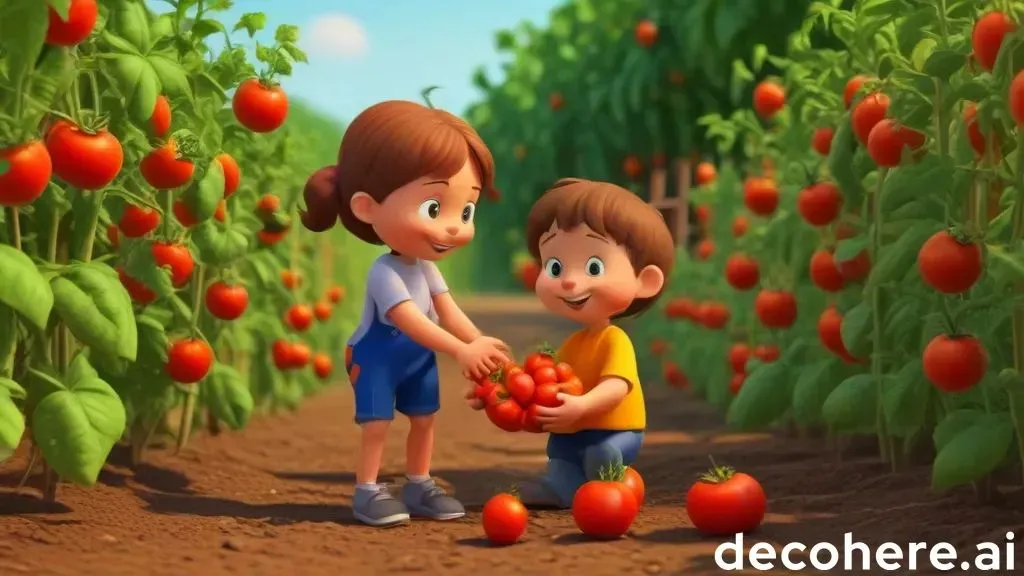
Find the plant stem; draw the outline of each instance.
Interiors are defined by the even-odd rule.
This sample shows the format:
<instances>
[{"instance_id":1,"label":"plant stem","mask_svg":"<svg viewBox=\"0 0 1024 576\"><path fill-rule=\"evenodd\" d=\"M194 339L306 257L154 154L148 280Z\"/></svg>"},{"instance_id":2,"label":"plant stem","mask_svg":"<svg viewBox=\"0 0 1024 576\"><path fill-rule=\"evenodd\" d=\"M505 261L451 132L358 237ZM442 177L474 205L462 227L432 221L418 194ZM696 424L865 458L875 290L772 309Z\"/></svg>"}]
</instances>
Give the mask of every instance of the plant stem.
<instances>
[{"instance_id":1,"label":"plant stem","mask_svg":"<svg viewBox=\"0 0 1024 576\"><path fill-rule=\"evenodd\" d=\"M176 453L179 453L187 443L191 431L198 393L198 383L189 386L185 396L185 402L183 407L179 424L176 446Z\"/></svg>"},{"instance_id":2,"label":"plant stem","mask_svg":"<svg viewBox=\"0 0 1024 576\"><path fill-rule=\"evenodd\" d=\"M884 391L883 376L884 372L883 353L884 348L883 335L884 304L882 290L877 285L871 288L871 302L873 323L872 352L872 377L875 383L877 398L877 427L880 455L883 460L889 459L895 473L896 461L892 439L889 435L883 400ZM879 172L877 188L871 201L873 233L871 243L871 258L873 263L877 264L882 246L882 235L883 221L881 200L888 169L883 167Z\"/></svg>"},{"instance_id":3,"label":"plant stem","mask_svg":"<svg viewBox=\"0 0 1024 576\"><path fill-rule=\"evenodd\" d=\"M1013 227L1011 233L1011 247L1015 249L1024 237L1024 220L1021 216L1024 211L1024 154L1018 154L1018 162L1016 174L1017 181L1017 197L1015 197ZM1013 356L1014 368L1019 376L1024 370L1024 306L1019 304L1014 308L1012 319L1013 341ZM1024 424L1018 403L1018 399L1024 392L1020 388L1019 382L1015 382L1009 391L1009 407L1018 441L1017 443L1022 469L1024 475ZM1018 151L1024 143L1024 130L1018 130L1017 137ZM1014 288L1017 293L1024 291L1024 285L1018 283Z\"/></svg>"},{"instance_id":4,"label":"plant stem","mask_svg":"<svg viewBox=\"0 0 1024 576\"><path fill-rule=\"evenodd\" d=\"M191 326L194 331L199 325L202 309L202 301L206 268L204 264L199 264L196 269L193 289L192 313Z\"/></svg>"},{"instance_id":5,"label":"plant stem","mask_svg":"<svg viewBox=\"0 0 1024 576\"><path fill-rule=\"evenodd\" d=\"M94 247L99 223L100 213L105 195L105 193L102 189L91 192L92 203L91 208L89 227L85 237L82 252L82 260L87 263L92 260Z\"/></svg>"},{"instance_id":6,"label":"plant stem","mask_svg":"<svg viewBox=\"0 0 1024 576\"><path fill-rule=\"evenodd\" d=\"M18 250L22 250L22 238L20 222L20 209L17 207L11 207L9 210L9 216L11 232L11 245Z\"/></svg>"}]
</instances>

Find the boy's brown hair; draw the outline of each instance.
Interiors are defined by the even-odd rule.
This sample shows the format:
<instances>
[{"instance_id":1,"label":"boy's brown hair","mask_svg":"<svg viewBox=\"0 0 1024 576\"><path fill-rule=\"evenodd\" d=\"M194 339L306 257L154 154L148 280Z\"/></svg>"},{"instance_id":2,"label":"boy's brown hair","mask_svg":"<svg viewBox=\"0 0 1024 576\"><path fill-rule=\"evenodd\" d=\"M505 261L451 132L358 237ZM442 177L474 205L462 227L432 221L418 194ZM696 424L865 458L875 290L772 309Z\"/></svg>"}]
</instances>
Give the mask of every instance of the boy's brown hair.
<instances>
[{"instance_id":1,"label":"boy's brown hair","mask_svg":"<svg viewBox=\"0 0 1024 576\"><path fill-rule=\"evenodd\" d=\"M550 230L553 223L561 230L570 230L584 224L596 233L609 238L625 248L634 270L638 272L648 266L654 265L664 273L667 284L675 260L675 244L662 214L655 208L628 190L610 183L571 178L558 181L535 202L528 216L526 230L527 247L535 260L540 260L539 244L541 236ZM660 291L656 296L636 300L615 318L622 318L636 315L652 306L661 295Z\"/></svg>"}]
</instances>

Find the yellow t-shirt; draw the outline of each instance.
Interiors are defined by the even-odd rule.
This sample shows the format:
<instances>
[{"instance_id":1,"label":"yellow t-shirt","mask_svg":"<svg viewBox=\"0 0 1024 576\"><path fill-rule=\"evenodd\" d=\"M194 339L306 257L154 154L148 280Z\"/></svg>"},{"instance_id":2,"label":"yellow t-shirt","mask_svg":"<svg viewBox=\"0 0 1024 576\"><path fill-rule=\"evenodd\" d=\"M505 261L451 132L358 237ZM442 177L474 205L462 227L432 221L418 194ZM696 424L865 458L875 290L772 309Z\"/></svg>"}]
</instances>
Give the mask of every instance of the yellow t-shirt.
<instances>
[{"instance_id":1,"label":"yellow t-shirt","mask_svg":"<svg viewBox=\"0 0 1024 576\"><path fill-rule=\"evenodd\" d=\"M583 329L569 336L558 351L558 360L568 363L582 382L585 393L597 386L603 380L610 377L619 377L629 384L628 392L619 405L604 413L586 416L573 425L572 429L558 432L572 432L591 429L608 430L643 430L646 426L646 413L644 399L639 380L635 350L627 334L618 326L610 325L600 330Z\"/></svg>"}]
</instances>

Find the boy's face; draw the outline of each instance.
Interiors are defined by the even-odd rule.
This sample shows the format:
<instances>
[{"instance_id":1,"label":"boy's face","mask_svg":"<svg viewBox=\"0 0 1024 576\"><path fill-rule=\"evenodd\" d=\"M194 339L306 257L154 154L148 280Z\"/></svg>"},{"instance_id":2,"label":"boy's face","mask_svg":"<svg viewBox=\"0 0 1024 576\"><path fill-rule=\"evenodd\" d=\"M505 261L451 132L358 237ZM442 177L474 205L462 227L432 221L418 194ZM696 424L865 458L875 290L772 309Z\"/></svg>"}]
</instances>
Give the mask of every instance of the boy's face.
<instances>
[{"instance_id":1,"label":"boy's face","mask_svg":"<svg viewBox=\"0 0 1024 576\"><path fill-rule=\"evenodd\" d=\"M549 231L540 237L539 248L542 269L535 290L542 303L552 312L583 324L594 324L606 321L613 316L626 310L637 297L650 297L660 289L660 284L650 295L632 265L626 249L610 238L601 236L583 224L570 230L561 230L554 223Z\"/></svg>"}]
</instances>

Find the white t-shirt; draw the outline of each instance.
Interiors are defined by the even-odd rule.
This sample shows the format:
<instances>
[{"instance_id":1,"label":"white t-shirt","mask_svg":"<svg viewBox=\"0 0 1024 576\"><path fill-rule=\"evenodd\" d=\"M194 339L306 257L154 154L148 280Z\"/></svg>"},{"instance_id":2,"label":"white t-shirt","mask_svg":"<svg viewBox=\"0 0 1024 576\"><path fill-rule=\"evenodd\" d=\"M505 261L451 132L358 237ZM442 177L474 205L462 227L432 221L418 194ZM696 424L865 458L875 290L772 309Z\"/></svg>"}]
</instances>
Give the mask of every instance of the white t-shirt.
<instances>
[{"instance_id":1,"label":"white t-shirt","mask_svg":"<svg viewBox=\"0 0 1024 576\"><path fill-rule=\"evenodd\" d=\"M435 322L439 321L433 306L433 296L448 292L448 287L436 265L429 261L418 260L411 264L404 262L395 254L387 253L380 256L371 267L368 274L366 296L361 321L349 341L349 345L354 345L365 335L374 320L387 325L391 325L386 316L389 311L397 305L407 301L412 301L422 313Z\"/></svg>"}]
</instances>

